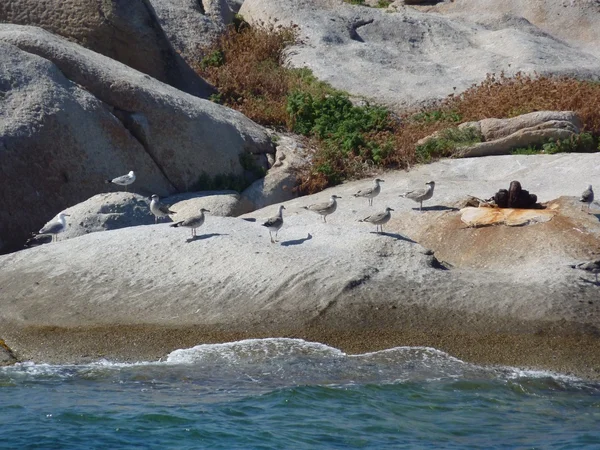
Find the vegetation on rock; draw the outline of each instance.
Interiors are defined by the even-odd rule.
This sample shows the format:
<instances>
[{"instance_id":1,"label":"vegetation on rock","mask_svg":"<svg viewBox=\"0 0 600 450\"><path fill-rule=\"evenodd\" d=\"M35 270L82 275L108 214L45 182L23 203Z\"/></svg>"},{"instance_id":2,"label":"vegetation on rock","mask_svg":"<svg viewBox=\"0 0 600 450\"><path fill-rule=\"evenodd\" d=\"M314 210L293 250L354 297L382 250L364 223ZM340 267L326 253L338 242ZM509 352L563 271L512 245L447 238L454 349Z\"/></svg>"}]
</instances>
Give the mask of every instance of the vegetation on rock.
<instances>
[{"instance_id":1,"label":"vegetation on rock","mask_svg":"<svg viewBox=\"0 0 600 450\"><path fill-rule=\"evenodd\" d=\"M452 156L457 148L480 141L481 137L471 129L458 129L457 123L492 118L507 118L542 110L574 110L582 120L584 133L573 139L547 143L539 151L546 153L573 151L595 151L600 133L600 83L561 77L517 75L490 75L482 82L457 95L452 94L442 101L418 111L406 111L397 115L383 107L364 104L316 79L308 68L296 69L285 67L286 47L299 42L296 27L250 27L240 20L219 39L213 48L205 49L205 57L197 63L196 70L218 88L213 100L238 110L256 122L279 130L292 131L305 136L312 154L308 165L302 171L299 189L304 193L312 193L345 180L364 176L381 169L405 168L415 163L430 161L440 157ZM436 139L417 146L419 140L439 131ZM535 149L518 149L518 153L533 152Z\"/></svg>"}]
</instances>

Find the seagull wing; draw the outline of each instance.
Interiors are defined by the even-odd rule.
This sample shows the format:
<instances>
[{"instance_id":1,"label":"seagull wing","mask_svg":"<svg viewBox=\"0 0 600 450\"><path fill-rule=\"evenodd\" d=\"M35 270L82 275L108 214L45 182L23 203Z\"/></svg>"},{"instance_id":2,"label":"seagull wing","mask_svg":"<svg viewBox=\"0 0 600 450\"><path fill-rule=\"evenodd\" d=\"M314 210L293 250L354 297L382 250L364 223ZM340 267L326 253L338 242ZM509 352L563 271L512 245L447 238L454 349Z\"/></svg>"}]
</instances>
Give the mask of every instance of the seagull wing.
<instances>
[{"instance_id":1,"label":"seagull wing","mask_svg":"<svg viewBox=\"0 0 600 450\"><path fill-rule=\"evenodd\" d=\"M273 227L278 226L283 223L283 219L277 215L266 220L263 224L263 226L268 227Z\"/></svg>"},{"instance_id":2,"label":"seagull wing","mask_svg":"<svg viewBox=\"0 0 600 450\"><path fill-rule=\"evenodd\" d=\"M580 200L582 202L589 202L593 201L593 199L594 195L592 190L588 188L582 194Z\"/></svg>"},{"instance_id":3,"label":"seagull wing","mask_svg":"<svg viewBox=\"0 0 600 450\"><path fill-rule=\"evenodd\" d=\"M373 186L372 188L369 188L361 190L354 194L355 197L360 197L367 196L372 194L374 190Z\"/></svg>"},{"instance_id":4,"label":"seagull wing","mask_svg":"<svg viewBox=\"0 0 600 450\"><path fill-rule=\"evenodd\" d=\"M41 234L55 234L61 232L63 228L63 225L59 222L53 222L48 224L47 224L38 232Z\"/></svg>"},{"instance_id":5,"label":"seagull wing","mask_svg":"<svg viewBox=\"0 0 600 450\"><path fill-rule=\"evenodd\" d=\"M160 204L156 206L158 207L158 209L163 213L168 215L173 214L175 214L175 212L170 210L168 205Z\"/></svg>"}]
</instances>

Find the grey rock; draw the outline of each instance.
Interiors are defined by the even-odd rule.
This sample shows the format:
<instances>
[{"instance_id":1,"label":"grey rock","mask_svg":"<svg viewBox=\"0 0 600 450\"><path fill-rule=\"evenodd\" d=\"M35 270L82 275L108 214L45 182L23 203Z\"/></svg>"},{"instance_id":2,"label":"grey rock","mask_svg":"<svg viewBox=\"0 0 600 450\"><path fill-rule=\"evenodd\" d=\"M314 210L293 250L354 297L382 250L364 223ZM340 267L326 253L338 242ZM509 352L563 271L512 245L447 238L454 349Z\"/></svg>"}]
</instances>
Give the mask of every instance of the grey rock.
<instances>
[{"instance_id":1,"label":"grey rock","mask_svg":"<svg viewBox=\"0 0 600 450\"><path fill-rule=\"evenodd\" d=\"M6 246L22 244L31 231L38 230L49 217L106 189L104 179L133 170L139 175L131 189L144 195L155 193L164 196L174 192L192 190L201 177L228 174L245 177L239 156L246 151L258 155L275 151L265 130L237 112L178 90L118 62L37 28L5 24L0 26L0 60L5 68L0 74L3 110L13 113L0 115L0 143L7 151L2 153L1 195L6 196L0 214L0 235Z\"/></svg>"},{"instance_id":2,"label":"grey rock","mask_svg":"<svg viewBox=\"0 0 600 450\"><path fill-rule=\"evenodd\" d=\"M154 218L149 209L149 198L133 193L115 192L98 194L83 202L68 208L64 211L71 215L67 219L67 229L57 236L57 240L64 240L95 232L113 230L128 227L154 224Z\"/></svg>"},{"instance_id":3,"label":"grey rock","mask_svg":"<svg viewBox=\"0 0 600 450\"><path fill-rule=\"evenodd\" d=\"M66 208L107 189L104 180L117 174L127 173L133 167L138 173L138 179L133 186L143 187L165 195L174 189L151 157L101 101L65 77L55 65L40 57L23 51L9 44L0 41L0 92L0 149L0 234L3 245L0 250L16 249L33 231L37 232L47 220Z\"/></svg>"},{"instance_id":4,"label":"grey rock","mask_svg":"<svg viewBox=\"0 0 600 450\"><path fill-rule=\"evenodd\" d=\"M256 181L241 193L240 205L242 212L249 212L270 205L287 201L297 197L298 170L308 162L303 147L293 136L280 134L275 156L272 161L271 165L264 178L260 179Z\"/></svg>"},{"instance_id":5,"label":"grey rock","mask_svg":"<svg viewBox=\"0 0 600 450\"><path fill-rule=\"evenodd\" d=\"M197 214L202 207L210 211L209 216L234 217L239 215L243 212L240 203L240 195L235 191L206 191L202 192L190 193L172 196L164 200L171 204L171 209L177 212L175 219L180 220Z\"/></svg>"},{"instance_id":6,"label":"grey rock","mask_svg":"<svg viewBox=\"0 0 600 450\"><path fill-rule=\"evenodd\" d=\"M5 344L4 340L0 339L0 366L12 365L17 362L17 360L14 354L10 348Z\"/></svg>"},{"instance_id":7,"label":"grey rock","mask_svg":"<svg viewBox=\"0 0 600 450\"><path fill-rule=\"evenodd\" d=\"M95 51L125 64L186 92L207 98L214 89L195 73L173 48L158 21L150 1L146 0L117 0L99 2L95 0L3 0L0 4L0 22L37 26L67 38Z\"/></svg>"},{"instance_id":8,"label":"grey rock","mask_svg":"<svg viewBox=\"0 0 600 450\"><path fill-rule=\"evenodd\" d=\"M473 157L508 154L516 148L525 148L529 146L540 146L548 142L571 138L580 132L582 126L579 117L573 111L540 111L505 119L488 118L477 122L468 122L460 124L457 128L475 128L482 138L482 142L463 147L457 152L457 156L464 157ZM434 134L420 140L417 145L423 144L440 134L435 132Z\"/></svg>"},{"instance_id":9,"label":"grey rock","mask_svg":"<svg viewBox=\"0 0 600 450\"><path fill-rule=\"evenodd\" d=\"M395 10L352 5L340 0L309 0L301 2L286 0L275 2L268 0L246 0L239 13L251 24L267 23L279 25L297 24L300 34L300 43L290 48L288 60L293 67L310 67L318 78L357 97L373 100L397 109L428 103L461 91L483 80L487 74L504 72L509 75L516 72L569 75L596 79L600 68L600 57L582 45L575 39L569 42L540 29L527 20L517 20L512 16L494 17L493 23L480 23L478 14L471 12L460 16L422 11L406 5ZM598 28L597 15L590 15L591 22L586 22L585 29Z\"/></svg>"},{"instance_id":10,"label":"grey rock","mask_svg":"<svg viewBox=\"0 0 600 450\"><path fill-rule=\"evenodd\" d=\"M202 49L212 44L223 32L233 19L233 13L225 0L216 0L200 2L196 0L149 0L155 11L159 21L169 40L177 52L192 66L197 65L203 56Z\"/></svg>"}]
</instances>

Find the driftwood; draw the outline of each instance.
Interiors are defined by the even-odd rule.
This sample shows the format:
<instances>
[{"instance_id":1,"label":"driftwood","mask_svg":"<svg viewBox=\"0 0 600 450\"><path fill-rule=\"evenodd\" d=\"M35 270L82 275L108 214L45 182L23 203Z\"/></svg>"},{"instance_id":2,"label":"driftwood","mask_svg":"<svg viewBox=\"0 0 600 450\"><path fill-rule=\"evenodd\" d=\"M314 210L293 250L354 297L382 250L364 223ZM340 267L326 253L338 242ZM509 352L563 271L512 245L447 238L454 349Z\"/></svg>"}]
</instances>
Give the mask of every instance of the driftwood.
<instances>
[{"instance_id":1,"label":"driftwood","mask_svg":"<svg viewBox=\"0 0 600 450\"><path fill-rule=\"evenodd\" d=\"M508 190L502 189L495 193L492 199L498 208L532 209L542 209L541 205L537 203L537 196L534 194L530 194L527 190L523 190L519 181L512 181Z\"/></svg>"}]
</instances>

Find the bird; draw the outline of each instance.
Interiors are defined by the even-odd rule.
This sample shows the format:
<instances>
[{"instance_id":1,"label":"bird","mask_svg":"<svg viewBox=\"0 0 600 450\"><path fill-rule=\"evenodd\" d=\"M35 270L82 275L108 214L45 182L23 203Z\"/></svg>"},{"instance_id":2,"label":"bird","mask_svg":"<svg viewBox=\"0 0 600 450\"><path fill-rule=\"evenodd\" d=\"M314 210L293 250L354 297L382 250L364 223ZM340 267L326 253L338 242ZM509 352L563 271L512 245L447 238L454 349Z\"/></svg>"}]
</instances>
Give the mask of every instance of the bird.
<instances>
[{"instance_id":1,"label":"bird","mask_svg":"<svg viewBox=\"0 0 600 450\"><path fill-rule=\"evenodd\" d=\"M304 209L315 212L315 213L320 214L323 218L324 222L326 222L326 217L331 214L335 212L337 208L337 199L343 198L339 196L335 195L331 195L329 202L318 203L303 207Z\"/></svg>"},{"instance_id":2,"label":"bird","mask_svg":"<svg viewBox=\"0 0 600 450\"><path fill-rule=\"evenodd\" d=\"M591 261L580 263L573 265L571 265L572 268L576 268L591 273L595 274L595 282L598 283L598 275L600 272L600 258L599 260Z\"/></svg>"},{"instance_id":3,"label":"bird","mask_svg":"<svg viewBox=\"0 0 600 450\"><path fill-rule=\"evenodd\" d=\"M269 218L261 225L264 226L269 230L270 237L271 239L271 243L275 243L277 238L277 234L279 230L283 224L283 218L282 213L283 209L287 209L282 205L280 205L278 212L276 215ZM272 236L272 232L276 232L275 241Z\"/></svg>"},{"instance_id":4,"label":"bird","mask_svg":"<svg viewBox=\"0 0 600 450\"><path fill-rule=\"evenodd\" d=\"M170 210L168 206L163 204L159 201L159 197L156 193L151 196L150 210L155 216L155 225L158 221L158 217L167 217L172 214L176 214L176 212Z\"/></svg>"},{"instance_id":5,"label":"bird","mask_svg":"<svg viewBox=\"0 0 600 450\"><path fill-rule=\"evenodd\" d=\"M422 206L423 202L432 198L434 191L435 185L435 181L430 181L426 183L427 187L425 188L408 191L399 196L410 199L421 204L419 210L422 211Z\"/></svg>"},{"instance_id":6,"label":"bird","mask_svg":"<svg viewBox=\"0 0 600 450\"><path fill-rule=\"evenodd\" d=\"M41 229L40 229L38 234L48 234L52 235L52 242L56 241L56 235L64 231L67 227L65 218L71 215L62 212L57 215L56 219L49 222Z\"/></svg>"},{"instance_id":7,"label":"bird","mask_svg":"<svg viewBox=\"0 0 600 450\"><path fill-rule=\"evenodd\" d=\"M380 230L383 232L383 225L389 221L391 217L391 211L395 211L391 207L387 207L384 212L368 216L358 222L368 222L376 225L376 232Z\"/></svg>"},{"instance_id":8,"label":"bird","mask_svg":"<svg viewBox=\"0 0 600 450\"><path fill-rule=\"evenodd\" d=\"M135 180L136 176L133 170L128 173L129 174L124 175L111 179L109 179L105 180L105 183L111 183L122 186L125 186L126 190L128 190L128 185L132 184Z\"/></svg>"},{"instance_id":9,"label":"bird","mask_svg":"<svg viewBox=\"0 0 600 450\"><path fill-rule=\"evenodd\" d=\"M210 212L210 210L203 208L200 209L200 214L196 215L170 225L172 227L186 227L191 229L192 237L193 238L197 236L196 229L200 227L204 223L205 219L204 212Z\"/></svg>"},{"instance_id":10,"label":"bird","mask_svg":"<svg viewBox=\"0 0 600 450\"><path fill-rule=\"evenodd\" d=\"M592 187L592 185L589 185L587 189L583 192L580 198L580 202L587 203L588 205L588 213L590 209L590 205L593 203L594 199L594 193Z\"/></svg>"},{"instance_id":11,"label":"bird","mask_svg":"<svg viewBox=\"0 0 600 450\"><path fill-rule=\"evenodd\" d=\"M381 187L379 183L386 181L381 179L377 178L374 181L374 186L370 188L358 191L358 192L352 195L355 197L361 197L368 198L369 206L373 206L373 198L377 196L380 193Z\"/></svg>"}]
</instances>

